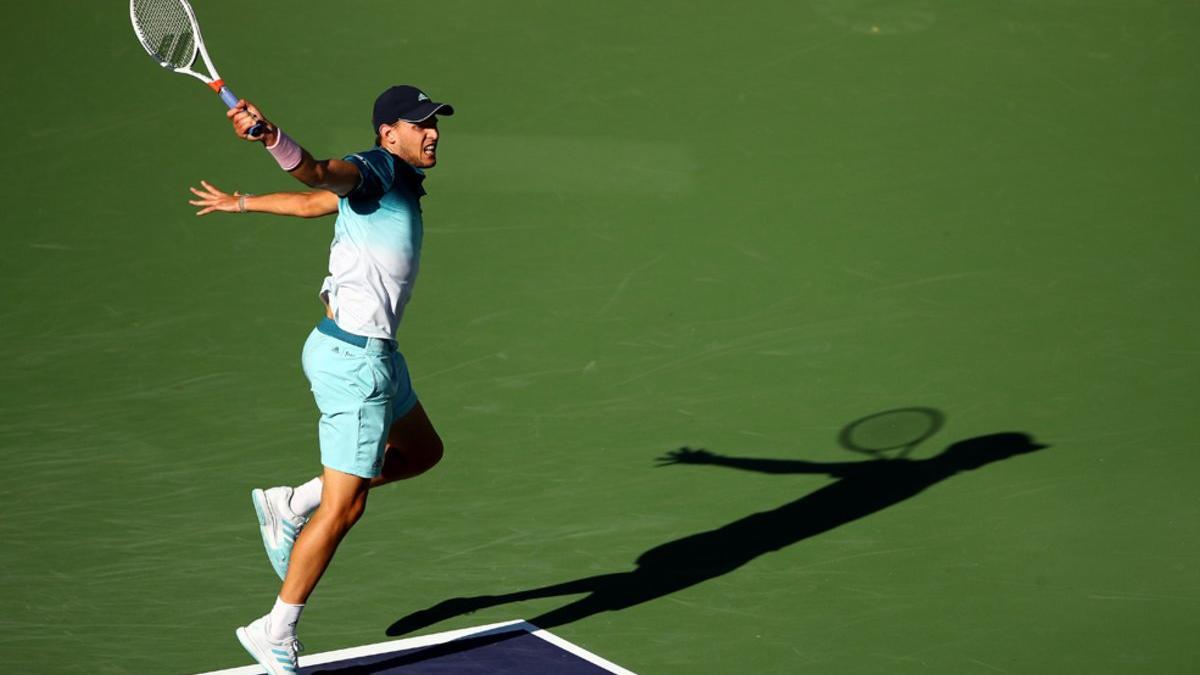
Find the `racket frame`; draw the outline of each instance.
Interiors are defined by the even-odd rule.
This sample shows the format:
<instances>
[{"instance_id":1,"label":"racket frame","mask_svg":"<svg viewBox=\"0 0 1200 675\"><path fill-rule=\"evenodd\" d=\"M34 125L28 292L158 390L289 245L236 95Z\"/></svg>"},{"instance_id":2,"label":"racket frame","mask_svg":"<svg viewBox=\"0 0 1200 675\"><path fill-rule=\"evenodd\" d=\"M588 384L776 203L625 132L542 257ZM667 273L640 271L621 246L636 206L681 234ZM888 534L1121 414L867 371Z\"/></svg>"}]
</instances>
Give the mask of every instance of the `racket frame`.
<instances>
[{"instance_id":1,"label":"racket frame","mask_svg":"<svg viewBox=\"0 0 1200 675\"><path fill-rule=\"evenodd\" d=\"M211 88L229 108L234 108L239 99L225 86L207 51L199 24L193 9L187 0L174 0L180 3L186 15L193 33L193 54L187 66L175 67L161 60L159 55L152 51L145 36L140 27L135 10L135 0L130 0L130 16L132 25L139 42L151 57L162 67L178 73L193 76ZM192 69L198 55L201 58L209 74L207 76Z\"/></svg>"}]
</instances>

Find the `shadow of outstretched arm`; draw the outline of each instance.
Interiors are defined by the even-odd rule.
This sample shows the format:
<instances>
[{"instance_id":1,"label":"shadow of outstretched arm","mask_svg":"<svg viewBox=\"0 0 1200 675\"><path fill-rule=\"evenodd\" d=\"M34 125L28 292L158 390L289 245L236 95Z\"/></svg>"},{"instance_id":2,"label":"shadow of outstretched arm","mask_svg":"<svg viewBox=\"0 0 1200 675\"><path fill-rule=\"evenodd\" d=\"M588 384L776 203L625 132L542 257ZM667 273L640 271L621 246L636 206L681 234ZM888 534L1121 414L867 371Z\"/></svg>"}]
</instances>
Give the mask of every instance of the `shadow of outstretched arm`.
<instances>
[{"instance_id":1,"label":"shadow of outstretched arm","mask_svg":"<svg viewBox=\"0 0 1200 675\"><path fill-rule=\"evenodd\" d=\"M802 460L788 460L733 457L710 452L706 450L683 447L659 457L656 461L659 467L681 464L719 466L769 474L824 474L837 477L844 476L865 464L869 464L876 460L853 462L814 462Z\"/></svg>"}]
</instances>

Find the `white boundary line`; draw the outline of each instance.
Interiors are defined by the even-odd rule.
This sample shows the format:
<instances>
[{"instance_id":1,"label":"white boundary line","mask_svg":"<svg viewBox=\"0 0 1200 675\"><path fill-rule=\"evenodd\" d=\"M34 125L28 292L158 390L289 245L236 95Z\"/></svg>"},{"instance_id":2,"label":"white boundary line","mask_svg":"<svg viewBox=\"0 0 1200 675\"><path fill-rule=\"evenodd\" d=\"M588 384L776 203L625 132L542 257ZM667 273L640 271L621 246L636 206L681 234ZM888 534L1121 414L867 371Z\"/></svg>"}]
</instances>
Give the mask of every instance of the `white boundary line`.
<instances>
[{"instance_id":1,"label":"white boundary line","mask_svg":"<svg viewBox=\"0 0 1200 675\"><path fill-rule=\"evenodd\" d=\"M584 660L606 669L613 673L620 675L637 675L631 671L613 663L574 644L558 636L527 622L520 623L533 635L562 649Z\"/></svg>"},{"instance_id":2,"label":"white boundary line","mask_svg":"<svg viewBox=\"0 0 1200 675\"><path fill-rule=\"evenodd\" d=\"M365 657L443 644L465 639L519 631L526 632L582 659L618 675L632 675L636 674L532 624L522 620L513 620L411 638L401 639L325 652L301 657L299 661L301 668L327 664L345 659ZM261 666L253 665L208 672L199 675L260 675L264 672Z\"/></svg>"}]
</instances>

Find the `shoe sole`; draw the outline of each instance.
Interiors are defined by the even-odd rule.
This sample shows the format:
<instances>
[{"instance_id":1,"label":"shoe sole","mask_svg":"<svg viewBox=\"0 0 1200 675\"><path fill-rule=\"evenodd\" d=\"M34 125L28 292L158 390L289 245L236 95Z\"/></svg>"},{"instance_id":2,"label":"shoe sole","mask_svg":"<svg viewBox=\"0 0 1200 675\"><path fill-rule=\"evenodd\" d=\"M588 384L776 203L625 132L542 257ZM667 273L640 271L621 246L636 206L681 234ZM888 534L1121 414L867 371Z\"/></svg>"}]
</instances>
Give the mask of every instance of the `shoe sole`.
<instances>
[{"instance_id":1,"label":"shoe sole","mask_svg":"<svg viewBox=\"0 0 1200 675\"><path fill-rule=\"evenodd\" d=\"M267 524L267 519L265 511L265 492L261 489L253 489L251 495L253 504L260 527L265 528Z\"/></svg>"},{"instance_id":2,"label":"shoe sole","mask_svg":"<svg viewBox=\"0 0 1200 675\"><path fill-rule=\"evenodd\" d=\"M253 489L251 495L252 501L260 528L260 533L268 559L277 575L283 581L286 576L286 570L280 570L276 565L274 560L271 555L270 543L266 533L267 524L266 503L265 492L261 489Z\"/></svg>"},{"instance_id":3,"label":"shoe sole","mask_svg":"<svg viewBox=\"0 0 1200 675\"><path fill-rule=\"evenodd\" d=\"M273 670L271 666L262 662L256 652L256 648L245 629L245 627L240 627L235 630L235 635L245 650L254 658L257 663L265 669L268 674L273 674L278 671Z\"/></svg>"}]
</instances>

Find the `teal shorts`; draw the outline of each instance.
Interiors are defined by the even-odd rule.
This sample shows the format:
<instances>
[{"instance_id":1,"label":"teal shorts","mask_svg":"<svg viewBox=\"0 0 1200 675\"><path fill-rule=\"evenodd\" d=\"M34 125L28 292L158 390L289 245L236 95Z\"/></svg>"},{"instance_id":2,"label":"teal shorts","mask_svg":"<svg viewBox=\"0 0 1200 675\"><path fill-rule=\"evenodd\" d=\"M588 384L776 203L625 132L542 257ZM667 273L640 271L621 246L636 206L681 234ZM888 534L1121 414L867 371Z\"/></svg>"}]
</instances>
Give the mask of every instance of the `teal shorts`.
<instances>
[{"instance_id":1,"label":"teal shorts","mask_svg":"<svg viewBox=\"0 0 1200 675\"><path fill-rule=\"evenodd\" d=\"M319 438L322 464L326 467L365 478L372 478L380 474L389 430L392 422L405 416L417 403L405 360L393 341L375 338L365 338L342 331L332 320L325 319L310 334L303 348L302 364L320 413Z\"/></svg>"}]
</instances>

